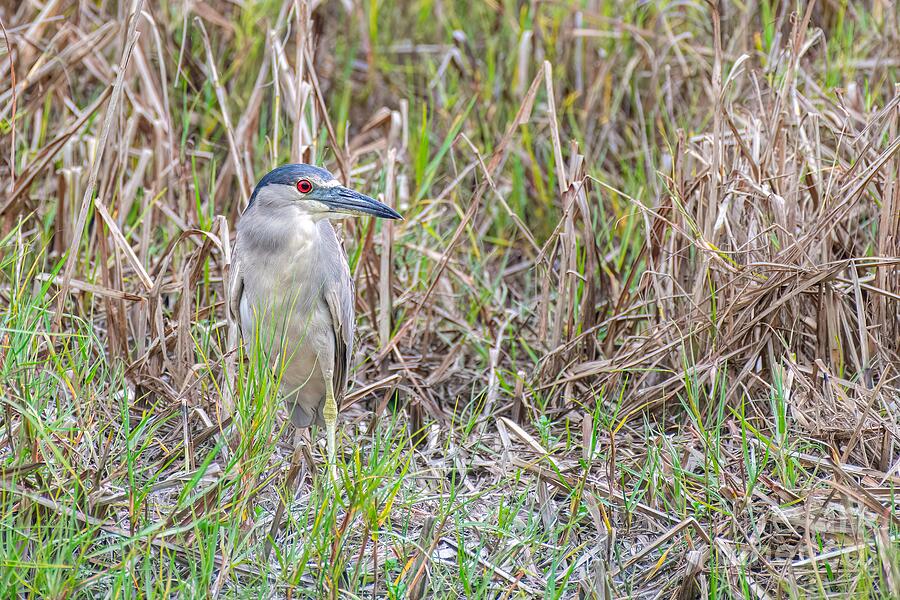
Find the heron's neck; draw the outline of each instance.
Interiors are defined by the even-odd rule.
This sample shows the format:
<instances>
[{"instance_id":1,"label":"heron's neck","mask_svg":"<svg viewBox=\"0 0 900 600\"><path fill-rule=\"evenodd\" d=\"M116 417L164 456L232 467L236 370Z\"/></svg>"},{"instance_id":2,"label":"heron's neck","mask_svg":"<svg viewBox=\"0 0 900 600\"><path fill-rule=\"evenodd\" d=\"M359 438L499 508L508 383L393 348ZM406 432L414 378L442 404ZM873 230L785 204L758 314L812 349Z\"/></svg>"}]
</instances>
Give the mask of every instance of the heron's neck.
<instances>
[{"instance_id":1,"label":"heron's neck","mask_svg":"<svg viewBox=\"0 0 900 600\"><path fill-rule=\"evenodd\" d=\"M319 237L319 233L316 222L311 215L289 206L268 209L264 216L254 207L246 212L239 226L239 232L242 243L256 251L262 252L292 254L304 253L313 250Z\"/></svg>"}]
</instances>

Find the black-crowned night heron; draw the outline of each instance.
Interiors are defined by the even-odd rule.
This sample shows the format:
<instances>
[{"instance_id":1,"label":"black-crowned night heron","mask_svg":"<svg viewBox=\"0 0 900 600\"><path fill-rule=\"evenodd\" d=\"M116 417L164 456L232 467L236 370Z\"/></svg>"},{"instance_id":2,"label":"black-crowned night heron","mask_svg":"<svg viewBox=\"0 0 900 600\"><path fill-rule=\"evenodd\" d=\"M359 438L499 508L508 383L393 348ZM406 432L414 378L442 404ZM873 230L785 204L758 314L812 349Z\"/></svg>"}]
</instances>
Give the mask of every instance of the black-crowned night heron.
<instances>
[{"instance_id":1,"label":"black-crowned night heron","mask_svg":"<svg viewBox=\"0 0 900 600\"><path fill-rule=\"evenodd\" d=\"M328 170L304 164L287 164L272 170L259 181L238 224L234 258L234 277L229 311L239 328L248 355L258 350L281 377L281 389L293 425L299 429L318 423L326 426L328 457L332 477L336 477L336 424L339 403L346 389L352 353L355 317L354 308L354 288L345 253L329 220L352 215L368 215L391 219L402 218L392 208L372 198L342 186Z\"/></svg>"}]
</instances>

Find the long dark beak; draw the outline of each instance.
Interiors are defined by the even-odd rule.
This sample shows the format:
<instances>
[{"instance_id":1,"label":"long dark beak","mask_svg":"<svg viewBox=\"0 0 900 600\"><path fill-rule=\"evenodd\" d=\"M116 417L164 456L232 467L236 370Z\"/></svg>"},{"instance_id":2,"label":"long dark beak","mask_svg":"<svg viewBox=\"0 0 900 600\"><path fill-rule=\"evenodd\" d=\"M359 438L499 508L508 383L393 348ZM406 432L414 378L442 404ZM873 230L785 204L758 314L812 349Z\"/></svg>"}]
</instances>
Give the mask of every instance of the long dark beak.
<instances>
[{"instance_id":1,"label":"long dark beak","mask_svg":"<svg viewBox=\"0 0 900 600\"><path fill-rule=\"evenodd\" d=\"M388 206L372 198L347 188L338 186L329 189L327 195L320 200L328 205L334 212L356 215L372 215L379 218L394 219L403 219L400 214Z\"/></svg>"}]
</instances>

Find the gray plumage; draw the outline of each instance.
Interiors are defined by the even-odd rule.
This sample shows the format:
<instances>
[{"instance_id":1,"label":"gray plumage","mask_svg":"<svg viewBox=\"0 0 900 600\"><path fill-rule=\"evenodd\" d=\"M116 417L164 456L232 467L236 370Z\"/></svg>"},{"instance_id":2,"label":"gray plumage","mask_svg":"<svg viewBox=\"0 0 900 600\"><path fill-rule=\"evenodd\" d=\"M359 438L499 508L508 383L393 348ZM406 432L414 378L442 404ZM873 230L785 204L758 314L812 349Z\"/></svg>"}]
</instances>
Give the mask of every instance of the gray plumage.
<instances>
[{"instance_id":1,"label":"gray plumage","mask_svg":"<svg viewBox=\"0 0 900 600\"><path fill-rule=\"evenodd\" d=\"M334 470L334 431L337 407L345 392L352 354L354 329L354 288L345 254L329 219L364 214L387 218L400 218L399 214L380 202L341 186L327 170L307 165L285 165L270 172L260 180L237 227L230 312L239 328L248 356L258 350L281 377L281 390L293 424L300 429L318 423L328 426L329 459Z\"/></svg>"},{"instance_id":2,"label":"gray plumage","mask_svg":"<svg viewBox=\"0 0 900 600\"><path fill-rule=\"evenodd\" d=\"M289 215L272 228L268 219L255 207L246 213L239 231L236 248L237 276L242 286L234 311L248 354L256 338L257 323L268 328L260 331L259 346L267 355L269 361L281 360L281 386L295 427L309 427L314 421L322 426L321 406L326 398L322 370L333 368L335 395L340 399L345 389L352 350L354 323L353 288L343 251L329 220L294 224ZM321 355L324 365L316 364Z\"/></svg>"}]
</instances>

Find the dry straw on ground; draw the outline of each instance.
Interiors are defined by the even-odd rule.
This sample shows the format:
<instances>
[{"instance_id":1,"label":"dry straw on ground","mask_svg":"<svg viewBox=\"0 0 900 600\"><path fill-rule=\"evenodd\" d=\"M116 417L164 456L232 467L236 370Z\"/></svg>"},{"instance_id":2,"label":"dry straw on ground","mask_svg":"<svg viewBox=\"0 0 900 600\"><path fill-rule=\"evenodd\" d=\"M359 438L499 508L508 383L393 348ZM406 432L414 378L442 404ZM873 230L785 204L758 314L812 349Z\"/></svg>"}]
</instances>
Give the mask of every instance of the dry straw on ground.
<instances>
[{"instance_id":1,"label":"dry straw on ground","mask_svg":"<svg viewBox=\"0 0 900 600\"><path fill-rule=\"evenodd\" d=\"M297 597L345 594L386 597L784 597L842 595L900 597L900 558L894 488L900 481L900 27L897 3L586 3L318 2L83 2L26 0L0 7L0 362L0 551L2 596L70 597L203 595ZM335 499L303 465L296 498L282 485L290 450L271 376L237 353L225 315L231 232L255 180L270 167L288 160L324 163L343 179L382 197L408 217L400 224L346 223L344 229L358 291L358 366L343 410L345 490ZM227 396L243 411L240 447L225 444L222 402Z\"/></svg>"}]
</instances>

